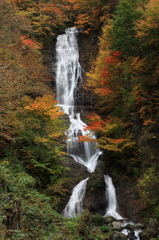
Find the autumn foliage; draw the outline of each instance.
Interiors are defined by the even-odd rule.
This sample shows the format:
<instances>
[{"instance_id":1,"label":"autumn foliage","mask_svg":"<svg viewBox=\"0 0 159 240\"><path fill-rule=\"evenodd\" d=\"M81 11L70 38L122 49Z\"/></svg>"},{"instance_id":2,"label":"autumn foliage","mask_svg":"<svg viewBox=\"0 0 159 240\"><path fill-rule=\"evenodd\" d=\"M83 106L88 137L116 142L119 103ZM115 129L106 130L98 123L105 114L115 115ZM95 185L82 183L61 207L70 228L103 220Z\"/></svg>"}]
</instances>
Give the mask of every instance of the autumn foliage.
<instances>
[{"instance_id":1,"label":"autumn foliage","mask_svg":"<svg viewBox=\"0 0 159 240\"><path fill-rule=\"evenodd\" d=\"M23 44L30 47L34 49L39 49L40 47L40 45L39 47L37 43L36 43L31 39L27 38L27 36L21 36L21 38L22 44Z\"/></svg>"}]
</instances>

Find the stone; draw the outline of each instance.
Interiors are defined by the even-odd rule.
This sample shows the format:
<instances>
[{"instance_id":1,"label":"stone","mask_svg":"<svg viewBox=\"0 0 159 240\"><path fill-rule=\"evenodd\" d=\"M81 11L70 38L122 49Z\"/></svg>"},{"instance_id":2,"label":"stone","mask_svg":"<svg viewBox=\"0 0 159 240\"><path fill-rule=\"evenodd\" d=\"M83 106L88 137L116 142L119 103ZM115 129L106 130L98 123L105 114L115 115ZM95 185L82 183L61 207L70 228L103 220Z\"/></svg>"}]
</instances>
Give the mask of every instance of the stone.
<instances>
[{"instance_id":1,"label":"stone","mask_svg":"<svg viewBox=\"0 0 159 240\"><path fill-rule=\"evenodd\" d=\"M110 234L108 239L111 240L127 240L127 236L124 234L120 232L116 231L115 231Z\"/></svg>"},{"instance_id":2,"label":"stone","mask_svg":"<svg viewBox=\"0 0 159 240\"><path fill-rule=\"evenodd\" d=\"M142 229L146 226L145 225L141 223L138 223L133 225L133 229Z\"/></svg>"},{"instance_id":3,"label":"stone","mask_svg":"<svg viewBox=\"0 0 159 240\"><path fill-rule=\"evenodd\" d=\"M110 223L111 223L116 219L111 216L106 216L105 218L104 216L105 223L109 224Z\"/></svg>"},{"instance_id":4,"label":"stone","mask_svg":"<svg viewBox=\"0 0 159 240\"><path fill-rule=\"evenodd\" d=\"M113 223L112 221L112 226L113 230L116 230L121 231L122 230L122 226L120 222L114 221Z\"/></svg>"}]
</instances>

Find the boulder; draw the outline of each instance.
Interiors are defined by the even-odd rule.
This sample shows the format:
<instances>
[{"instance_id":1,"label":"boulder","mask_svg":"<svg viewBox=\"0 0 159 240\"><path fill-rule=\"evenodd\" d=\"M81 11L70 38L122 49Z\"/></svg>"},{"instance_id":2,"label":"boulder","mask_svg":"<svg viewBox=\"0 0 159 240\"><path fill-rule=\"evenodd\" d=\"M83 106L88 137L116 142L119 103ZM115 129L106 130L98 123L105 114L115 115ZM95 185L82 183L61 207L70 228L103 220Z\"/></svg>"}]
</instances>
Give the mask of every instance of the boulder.
<instances>
[{"instance_id":1,"label":"boulder","mask_svg":"<svg viewBox=\"0 0 159 240\"><path fill-rule=\"evenodd\" d=\"M110 234L108 239L111 240L127 240L127 236L124 234L118 231L115 231Z\"/></svg>"},{"instance_id":2,"label":"boulder","mask_svg":"<svg viewBox=\"0 0 159 240\"><path fill-rule=\"evenodd\" d=\"M122 230L122 226L120 222L115 221L113 222L112 223L112 229L115 230L121 231Z\"/></svg>"}]
</instances>

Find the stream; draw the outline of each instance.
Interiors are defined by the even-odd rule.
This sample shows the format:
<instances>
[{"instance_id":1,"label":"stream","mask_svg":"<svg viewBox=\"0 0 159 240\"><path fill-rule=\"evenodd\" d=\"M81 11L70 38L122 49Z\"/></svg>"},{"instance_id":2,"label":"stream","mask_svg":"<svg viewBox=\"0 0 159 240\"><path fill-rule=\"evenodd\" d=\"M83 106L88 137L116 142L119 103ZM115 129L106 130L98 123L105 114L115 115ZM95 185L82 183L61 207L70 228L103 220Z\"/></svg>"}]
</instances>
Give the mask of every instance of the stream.
<instances>
[{"instance_id":1,"label":"stream","mask_svg":"<svg viewBox=\"0 0 159 240\"><path fill-rule=\"evenodd\" d=\"M60 35L57 37L56 50L57 67L56 74L56 92L57 96L58 104L65 113L69 116L70 126L66 132L67 138L67 151L74 160L80 164L84 165L87 169L88 173L92 173L95 171L99 157L102 153L95 142L78 142L79 136L88 136L93 139L97 138L94 133L88 130L86 131L85 129L87 125L81 120L80 113L75 111L75 97L76 89L82 81L82 68L79 62L79 57L77 40L77 36L78 32L76 28L69 28L65 30L65 34ZM81 181L73 188L71 196L63 212L64 217L68 218L77 216L82 210L82 202L86 191L87 181L89 181L89 177ZM111 178L108 174L104 176L106 187L106 197L108 204L104 217L111 216L118 220L123 220L122 216L117 212L117 203L115 189ZM136 239L139 239L138 231L135 232ZM125 228L124 234L129 234Z\"/></svg>"}]
</instances>

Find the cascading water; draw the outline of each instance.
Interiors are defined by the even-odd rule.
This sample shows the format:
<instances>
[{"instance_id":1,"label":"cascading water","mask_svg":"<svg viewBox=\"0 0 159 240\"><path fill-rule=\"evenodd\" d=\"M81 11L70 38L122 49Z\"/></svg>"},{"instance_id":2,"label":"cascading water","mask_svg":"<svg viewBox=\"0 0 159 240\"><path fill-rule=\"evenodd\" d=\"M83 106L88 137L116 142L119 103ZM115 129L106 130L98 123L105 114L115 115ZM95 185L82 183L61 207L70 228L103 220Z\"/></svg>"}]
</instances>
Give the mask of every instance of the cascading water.
<instances>
[{"instance_id":1,"label":"cascading water","mask_svg":"<svg viewBox=\"0 0 159 240\"><path fill-rule=\"evenodd\" d=\"M97 144L93 142L78 142L79 136L88 136L95 140L95 134L89 130L85 131L86 124L82 121L80 117L80 113L76 113L75 110L74 97L75 91L80 81L82 81L81 72L82 72L80 64L78 60L79 59L78 48L76 37L78 32L76 28L70 28L65 30L65 34L60 35L57 37L56 52L57 60L56 83L56 87L58 104L69 117L70 122L70 126L66 132L67 136L67 151L73 158L77 162L84 165L91 174L96 168L98 157L103 153L97 148ZM73 190L72 195L64 211L64 216L69 217L73 217L77 215L81 210L81 202L83 198L85 191L87 179L80 182Z\"/></svg>"},{"instance_id":2,"label":"cascading water","mask_svg":"<svg viewBox=\"0 0 159 240\"><path fill-rule=\"evenodd\" d=\"M73 115L74 113L74 93L75 89L77 86L78 81L81 81L81 67L78 60L79 58L76 36L78 32L75 28L70 28L65 30L65 34L60 35L57 37L56 50L57 63L56 78L56 85L57 99L59 104L63 109L65 113L69 115Z\"/></svg>"},{"instance_id":3,"label":"cascading water","mask_svg":"<svg viewBox=\"0 0 159 240\"><path fill-rule=\"evenodd\" d=\"M80 117L80 113L76 113L74 109L74 93L79 81L82 81L81 72L81 67L79 61L78 62L79 57L76 36L78 32L76 28L70 28L65 30L65 34L59 35L57 38L56 51L57 55L57 65L56 80L57 98L59 105L63 110L69 117L70 122L70 126L67 132L68 139L67 142L67 150L69 154L73 157L75 161L86 166L89 172L93 172L95 169L99 155L101 155L102 152L97 148L96 143L92 142L82 142L84 143L78 141L80 135L89 136L93 139L95 139L95 136L93 132L84 130L87 125L82 121Z\"/></svg>"},{"instance_id":4,"label":"cascading water","mask_svg":"<svg viewBox=\"0 0 159 240\"><path fill-rule=\"evenodd\" d=\"M108 202L108 206L105 214L104 217L111 216L118 220L123 220L122 226L124 226L124 227L129 224L133 225L135 224L131 221L128 221L123 218L117 211L118 204L117 201L115 188L113 184L112 179L109 175L104 175L104 177L106 185L106 197ZM134 235L135 237L134 239L140 240L139 235L139 234L141 231L142 230L138 229L134 231ZM123 233L126 235L128 235L130 231L126 229L123 229L122 232Z\"/></svg>"},{"instance_id":5,"label":"cascading water","mask_svg":"<svg viewBox=\"0 0 159 240\"><path fill-rule=\"evenodd\" d=\"M106 185L106 197L108 201L108 206L105 214L104 217L109 216L111 216L118 220L121 219L123 219L117 211L117 207L118 203L117 205L116 193L114 185L113 185L111 177L108 175L104 175L104 177Z\"/></svg>"},{"instance_id":6,"label":"cascading water","mask_svg":"<svg viewBox=\"0 0 159 240\"><path fill-rule=\"evenodd\" d=\"M71 197L66 207L65 208L63 213L64 217L68 218L69 217L74 217L80 213L82 209L82 201L85 194L86 189L86 185L89 178L87 178L83 180L78 184L74 187L72 196Z\"/></svg>"}]
</instances>

